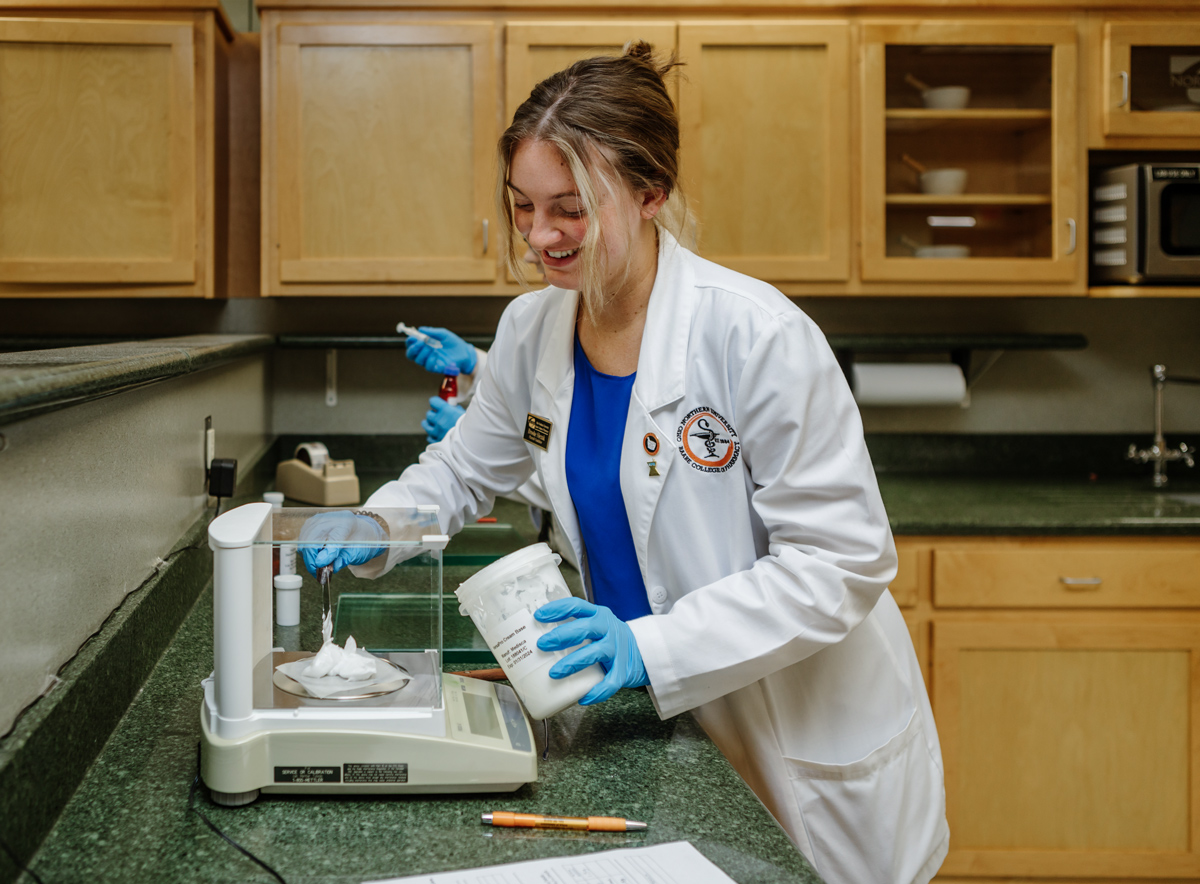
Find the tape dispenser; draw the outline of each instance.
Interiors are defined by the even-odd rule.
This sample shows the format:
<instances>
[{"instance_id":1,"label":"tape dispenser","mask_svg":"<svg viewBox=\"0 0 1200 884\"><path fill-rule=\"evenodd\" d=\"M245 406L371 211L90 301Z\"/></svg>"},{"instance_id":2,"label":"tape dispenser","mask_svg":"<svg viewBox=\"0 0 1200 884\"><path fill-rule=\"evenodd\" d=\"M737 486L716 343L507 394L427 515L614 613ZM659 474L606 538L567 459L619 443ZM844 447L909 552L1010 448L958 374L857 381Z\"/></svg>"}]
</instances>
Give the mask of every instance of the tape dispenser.
<instances>
[{"instance_id":1,"label":"tape dispenser","mask_svg":"<svg viewBox=\"0 0 1200 884\"><path fill-rule=\"evenodd\" d=\"M360 502L359 482L355 470L353 460L332 460L324 444L316 442L298 444L293 459L280 462L276 468L275 489L293 500L325 507L355 505Z\"/></svg>"}]
</instances>

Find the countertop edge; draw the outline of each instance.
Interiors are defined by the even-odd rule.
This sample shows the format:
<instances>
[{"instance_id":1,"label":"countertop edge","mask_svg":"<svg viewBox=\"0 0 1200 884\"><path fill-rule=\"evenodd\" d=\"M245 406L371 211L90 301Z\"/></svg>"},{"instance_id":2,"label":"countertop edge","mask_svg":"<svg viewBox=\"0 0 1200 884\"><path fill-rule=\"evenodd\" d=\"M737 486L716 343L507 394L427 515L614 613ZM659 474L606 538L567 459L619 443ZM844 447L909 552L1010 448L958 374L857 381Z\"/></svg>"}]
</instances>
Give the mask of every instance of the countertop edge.
<instances>
[{"instance_id":1,"label":"countertop edge","mask_svg":"<svg viewBox=\"0 0 1200 884\"><path fill-rule=\"evenodd\" d=\"M0 354L0 425L12 423L110 395L205 369L229 360L268 351L275 346L275 337L266 334L231 335L198 335L57 349Z\"/></svg>"}]
</instances>

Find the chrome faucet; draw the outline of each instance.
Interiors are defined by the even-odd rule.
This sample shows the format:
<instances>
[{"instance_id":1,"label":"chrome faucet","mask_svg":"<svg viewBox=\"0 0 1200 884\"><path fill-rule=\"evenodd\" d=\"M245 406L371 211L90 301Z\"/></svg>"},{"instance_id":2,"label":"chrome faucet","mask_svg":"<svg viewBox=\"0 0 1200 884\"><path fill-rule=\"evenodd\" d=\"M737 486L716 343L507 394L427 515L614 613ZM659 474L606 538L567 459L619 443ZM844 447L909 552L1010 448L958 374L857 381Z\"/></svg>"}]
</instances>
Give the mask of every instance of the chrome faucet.
<instances>
[{"instance_id":1,"label":"chrome faucet","mask_svg":"<svg viewBox=\"0 0 1200 884\"><path fill-rule=\"evenodd\" d=\"M1135 444L1130 444L1125 458L1141 463L1154 462L1153 487L1158 488L1164 487L1168 481L1165 469L1167 463L1181 460L1189 467L1195 467L1193 455L1195 448L1181 442L1178 448L1172 449L1167 447L1162 428L1163 404L1163 391L1167 382L1200 385L1200 378L1168 376L1166 366L1161 364L1157 364L1151 367L1152 380L1154 387L1154 420L1155 428L1153 445L1148 449L1138 449Z\"/></svg>"}]
</instances>

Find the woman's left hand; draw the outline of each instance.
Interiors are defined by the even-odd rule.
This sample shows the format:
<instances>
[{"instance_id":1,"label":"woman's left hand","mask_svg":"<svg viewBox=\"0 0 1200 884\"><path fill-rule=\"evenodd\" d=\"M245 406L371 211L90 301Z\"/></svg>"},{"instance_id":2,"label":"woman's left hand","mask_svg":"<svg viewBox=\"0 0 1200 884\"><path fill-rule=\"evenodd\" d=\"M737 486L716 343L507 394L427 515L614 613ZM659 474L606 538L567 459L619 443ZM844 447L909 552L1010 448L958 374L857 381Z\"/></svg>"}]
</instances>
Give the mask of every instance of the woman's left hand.
<instances>
[{"instance_id":1,"label":"woman's left hand","mask_svg":"<svg viewBox=\"0 0 1200 884\"><path fill-rule=\"evenodd\" d=\"M579 648L556 663L549 671L551 678L564 678L598 662L608 674L580 700L580 705L591 705L608 699L623 687L635 687L649 684L649 679L632 630L607 607L594 605L577 597L550 602L537 610L533 615L539 622L556 622L575 617L538 639L537 646L542 651L555 651L573 647L589 639L591 643Z\"/></svg>"}]
</instances>

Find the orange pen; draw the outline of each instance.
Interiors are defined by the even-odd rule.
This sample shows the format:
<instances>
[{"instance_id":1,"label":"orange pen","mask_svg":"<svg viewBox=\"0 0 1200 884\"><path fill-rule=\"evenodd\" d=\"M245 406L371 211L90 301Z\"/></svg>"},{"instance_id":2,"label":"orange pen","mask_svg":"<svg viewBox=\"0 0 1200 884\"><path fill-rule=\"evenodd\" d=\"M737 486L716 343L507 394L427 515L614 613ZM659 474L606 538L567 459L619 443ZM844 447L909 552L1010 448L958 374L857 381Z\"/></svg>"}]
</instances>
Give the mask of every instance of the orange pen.
<instances>
[{"instance_id":1,"label":"orange pen","mask_svg":"<svg viewBox=\"0 0 1200 884\"><path fill-rule=\"evenodd\" d=\"M593 816L585 817L569 817L496 811L482 814L482 823L494 826L507 827L520 827L596 831L634 831L647 829L647 823L612 817Z\"/></svg>"}]
</instances>

